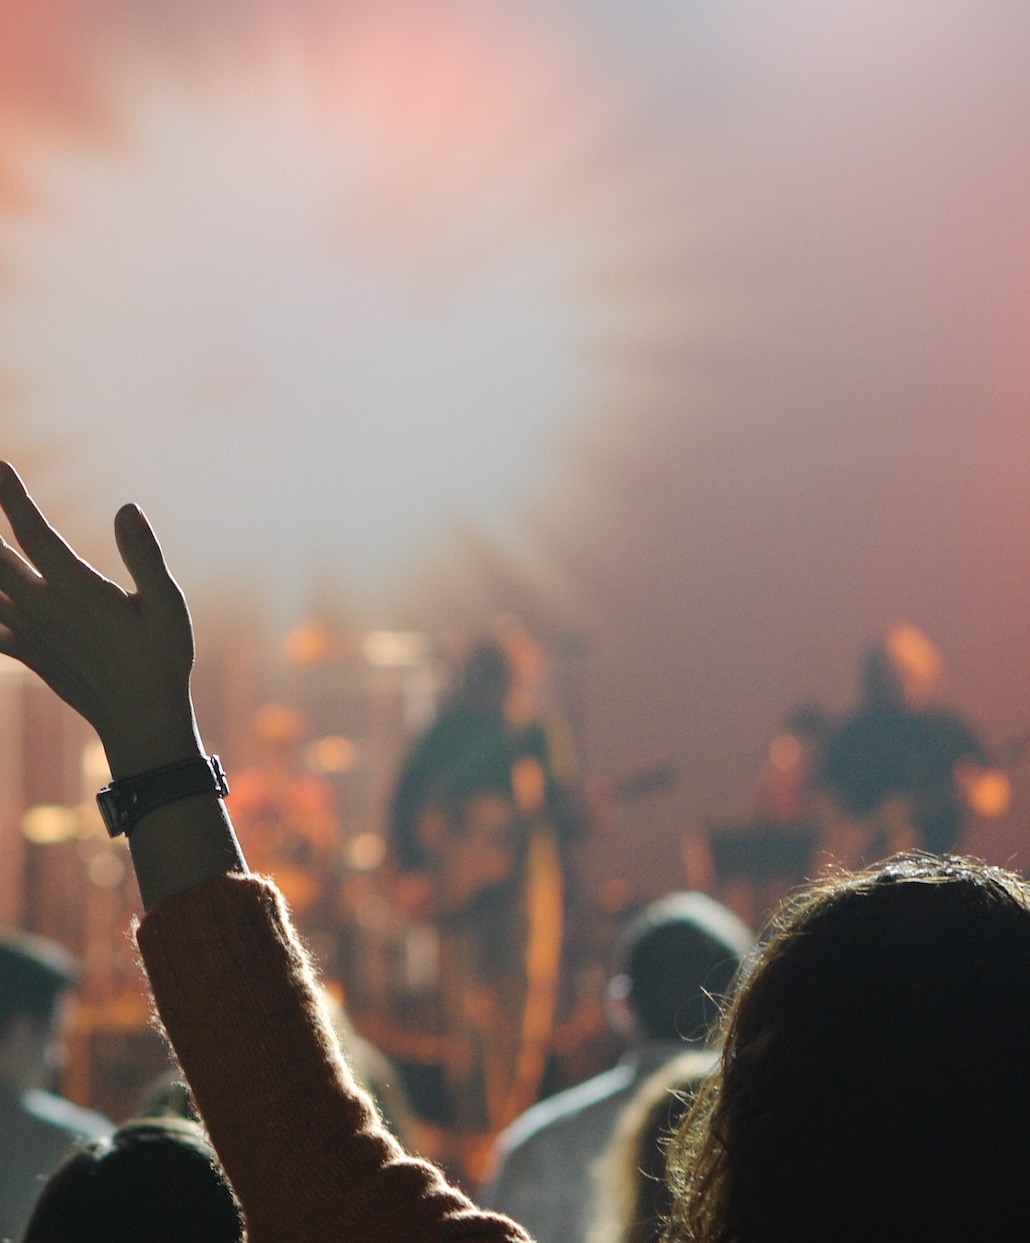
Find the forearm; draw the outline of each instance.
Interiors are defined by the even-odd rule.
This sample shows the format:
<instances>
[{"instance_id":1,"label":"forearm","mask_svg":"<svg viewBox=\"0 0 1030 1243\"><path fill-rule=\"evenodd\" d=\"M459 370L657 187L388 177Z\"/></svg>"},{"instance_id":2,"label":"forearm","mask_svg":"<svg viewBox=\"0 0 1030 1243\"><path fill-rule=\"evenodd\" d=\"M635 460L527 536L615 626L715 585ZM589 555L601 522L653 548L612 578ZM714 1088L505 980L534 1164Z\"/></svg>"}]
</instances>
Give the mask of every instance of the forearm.
<instances>
[{"instance_id":1,"label":"forearm","mask_svg":"<svg viewBox=\"0 0 1030 1243\"><path fill-rule=\"evenodd\" d=\"M316 981L275 889L263 878L223 878L168 899L143 921L137 935L157 1005L217 1151L243 1205L252 1241L332 1243L352 1238L368 1243L526 1243L524 1232L508 1220L478 1211L432 1167L407 1155L389 1133L341 1059L336 1039L323 1011Z\"/></svg>"},{"instance_id":2,"label":"forearm","mask_svg":"<svg viewBox=\"0 0 1030 1243\"><path fill-rule=\"evenodd\" d=\"M144 818L130 834L129 846L144 908L149 913L165 898L193 887L224 873L248 871L224 804L213 793L186 798L157 809Z\"/></svg>"}]
</instances>

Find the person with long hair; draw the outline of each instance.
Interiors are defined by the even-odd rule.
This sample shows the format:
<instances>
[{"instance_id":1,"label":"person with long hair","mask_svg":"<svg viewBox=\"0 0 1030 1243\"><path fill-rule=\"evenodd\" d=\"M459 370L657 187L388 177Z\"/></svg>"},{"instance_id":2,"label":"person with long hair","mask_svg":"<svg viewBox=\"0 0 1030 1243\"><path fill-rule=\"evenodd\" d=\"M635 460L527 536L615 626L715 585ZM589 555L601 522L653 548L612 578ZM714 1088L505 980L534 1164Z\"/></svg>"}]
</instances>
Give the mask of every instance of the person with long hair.
<instances>
[{"instance_id":1,"label":"person with long hair","mask_svg":"<svg viewBox=\"0 0 1030 1243\"><path fill-rule=\"evenodd\" d=\"M891 1243L1026 1240L1030 1226L1030 885L1013 873L965 858L901 855L858 874L829 877L800 893L779 915L772 937L729 1008L719 1069L705 1085L670 1147L671 1215L667 1237L677 1243Z\"/></svg>"},{"instance_id":2,"label":"person with long hair","mask_svg":"<svg viewBox=\"0 0 1030 1243\"><path fill-rule=\"evenodd\" d=\"M607 1145L620 1115L652 1073L688 1048L694 1053L693 1074L699 1078L716 1060L709 1039L717 1029L721 1005L753 943L753 934L731 911L702 892L671 892L644 907L624 926L613 951L613 971L605 991L605 1009L611 1027L625 1045L618 1062L594 1076L534 1104L497 1138L492 1175L477 1191L477 1202L513 1216L531 1232L538 1243L586 1243L591 1216L593 1186L590 1172Z\"/></svg>"}]
</instances>

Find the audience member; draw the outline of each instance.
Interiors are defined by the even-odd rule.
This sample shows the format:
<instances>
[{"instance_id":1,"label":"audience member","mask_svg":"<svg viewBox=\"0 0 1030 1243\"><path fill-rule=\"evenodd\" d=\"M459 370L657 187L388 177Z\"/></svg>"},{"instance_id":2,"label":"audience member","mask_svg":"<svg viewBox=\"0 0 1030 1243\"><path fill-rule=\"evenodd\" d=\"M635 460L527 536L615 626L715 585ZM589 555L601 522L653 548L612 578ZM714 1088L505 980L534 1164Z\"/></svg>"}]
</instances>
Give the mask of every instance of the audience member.
<instances>
[{"instance_id":1,"label":"audience member","mask_svg":"<svg viewBox=\"0 0 1030 1243\"><path fill-rule=\"evenodd\" d=\"M970 860L909 854L859 873L825 879L803 892L781 913L769 944L730 1007L719 1070L702 1089L669 1152L673 1188L670 1239L700 1243L919 1243L1015 1243L1028 1237L1030 1151L1030 886L1017 875Z\"/></svg>"},{"instance_id":2,"label":"audience member","mask_svg":"<svg viewBox=\"0 0 1030 1243\"><path fill-rule=\"evenodd\" d=\"M110 1139L90 1141L64 1159L48 1180L21 1243L185 1243L240 1243L243 1236L238 1207L198 1123L168 1117L133 1120L119 1128Z\"/></svg>"},{"instance_id":3,"label":"audience member","mask_svg":"<svg viewBox=\"0 0 1030 1243\"><path fill-rule=\"evenodd\" d=\"M61 1024L65 998L77 979L77 963L62 947L45 939L24 934L12 934L0 939L0 1239L18 1239L47 1175L77 1139L108 1136L113 1128L110 1122L98 1114L76 1106L51 1091L62 1057Z\"/></svg>"},{"instance_id":4,"label":"audience member","mask_svg":"<svg viewBox=\"0 0 1030 1243\"><path fill-rule=\"evenodd\" d=\"M648 1076L688 1045L703 1050L719 1021L719 999L727 993L743 958L752 946L752 935L731 911L701 893L674 893L649 905L626 929L615 948L615 968L606 999L610 1020L628 1049L615 1066L589 1080L536 1104L504 1131L497 1142L494 1172L479 1193L480 1203L510 1215L527 1227L538 1243L583 1243L590 1215L590 1169L604 1149L621 1112Z\"/></svg>"}]
</instances>

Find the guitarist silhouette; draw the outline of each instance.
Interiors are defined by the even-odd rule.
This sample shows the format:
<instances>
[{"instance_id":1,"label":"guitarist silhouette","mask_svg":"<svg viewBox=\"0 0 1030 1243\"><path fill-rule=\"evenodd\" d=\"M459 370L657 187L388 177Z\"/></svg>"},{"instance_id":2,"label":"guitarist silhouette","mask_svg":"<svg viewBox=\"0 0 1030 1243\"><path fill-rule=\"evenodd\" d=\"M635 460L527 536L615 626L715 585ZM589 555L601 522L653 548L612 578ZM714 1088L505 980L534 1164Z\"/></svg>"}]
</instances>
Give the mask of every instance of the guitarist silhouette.
<instances>
[{"instance_id":1,"label":"guitarist silhouette","mask_svg":"<svg viewBox=\"0 0 1030 1243\"><path fill-rule=\"evenodd\" d=\"M502 631L477 643L466 657L454 694L408 752L395 785L390 811L390 836L395 867L394 902L404 917L431 930L437 946L436 1021L441 1038L445 1124L457 1141L451 1160L474 1179L492 1136L536 1099L546 1066L559 992L566 898L565 849L582 827L576 795L563 763L565 751L545 722L533 715L534 644L509 621Z\"/></svg>"},{"instance_id":2,"label":"guitarist silhouette","mask_svg":"<svg viewBox=\"0 0 1030 1243\"><path fill-rule=\"evenodd\" d=\"M867 652L862 669L863 702L858 712L844 722L828 742L818 782L830 796L834 814L829 817L825 845L829 852L849 867L908 848L947 854L959 847L970 813L998 814L1008 806L1008 778L992 765L985 749L970 727L957 716L932 705L941 680L942 664L938 650L917 626L901 623L890 628Z\"/></svg>"}]
</instances>

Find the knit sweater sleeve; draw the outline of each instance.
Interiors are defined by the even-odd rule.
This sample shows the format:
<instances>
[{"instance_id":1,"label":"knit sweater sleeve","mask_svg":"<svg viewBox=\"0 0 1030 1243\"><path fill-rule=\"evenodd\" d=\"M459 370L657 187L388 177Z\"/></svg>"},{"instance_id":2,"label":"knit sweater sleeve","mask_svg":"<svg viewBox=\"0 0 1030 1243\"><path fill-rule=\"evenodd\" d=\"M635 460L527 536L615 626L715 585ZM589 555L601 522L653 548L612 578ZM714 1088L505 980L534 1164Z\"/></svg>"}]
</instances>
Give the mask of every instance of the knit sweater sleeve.
<instances>
[{"instance_id":1,"label":"knit sweater sleeve","mask_svg":"<svg viewBox=\"0 0 1030 1243\"><path fill-rule=\"evenodd\" d=\"M216 1149L245 1213L249 1243L336 1243L351 1239L369 1243L524 1243L528 1236L509 1219L479 1210L431 1165L408 1155L386 1129L367 1094L355 1083L324 1015L312 969L274 884L258 876L226 875L164 900L139 924L137 938L159 1014Z\"/></svg>"}]
</instances>

